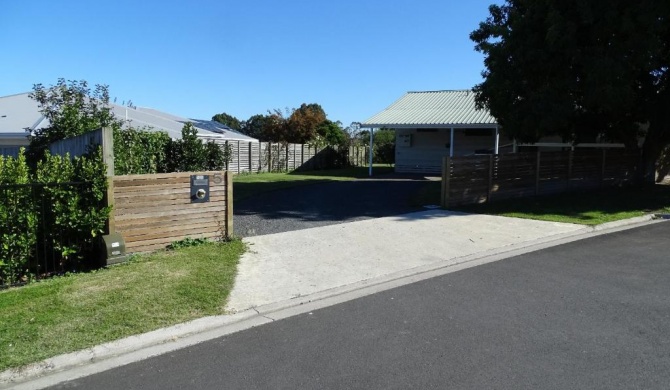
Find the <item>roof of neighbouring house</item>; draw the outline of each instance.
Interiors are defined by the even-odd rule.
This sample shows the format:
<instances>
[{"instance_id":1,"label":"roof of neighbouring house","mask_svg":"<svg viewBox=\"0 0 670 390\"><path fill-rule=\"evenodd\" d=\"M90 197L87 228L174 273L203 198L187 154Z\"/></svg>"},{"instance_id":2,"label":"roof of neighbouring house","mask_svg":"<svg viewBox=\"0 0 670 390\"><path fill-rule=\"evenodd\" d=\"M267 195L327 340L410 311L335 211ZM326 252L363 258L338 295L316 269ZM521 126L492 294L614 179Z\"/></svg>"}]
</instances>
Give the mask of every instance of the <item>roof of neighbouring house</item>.
<instances>
[{"instance_id":1,"label":"roof of neighbouring house","mask_svg":"<svg viewBox=\"0 0 670 390\"><path fill-rule=\"evenodd\" d=\"M218 138L226 140L254 141L258 140L238 132L223 124L213 121L184 118L150 108L138 107L127 107L111 103L109 105L117 119L124 120L124 127L145 128L151 131L164 131L172 138L176 139L181 138L181 131L185 123L190 122L197 128L199 137ZM30 97L28 92L9 96L0 97L0 136L27 136L26 129L34 130L50 126L49 122L41 113L38 103Z\"/></svg>"},{"instance_id":2,"label":"roof of neighbouring house","mask_svg":"<svg viewBox=\"0 0 670 390\"><path fill-rule=\"evenodd\" d=\"M361 123L362 128L398 128L441 127L495 127L497 122L486 109L476 109L474 94L471 90L445 90L441 91L430 91L408 92L384 110Z\"/></svg>"}]
</instances>

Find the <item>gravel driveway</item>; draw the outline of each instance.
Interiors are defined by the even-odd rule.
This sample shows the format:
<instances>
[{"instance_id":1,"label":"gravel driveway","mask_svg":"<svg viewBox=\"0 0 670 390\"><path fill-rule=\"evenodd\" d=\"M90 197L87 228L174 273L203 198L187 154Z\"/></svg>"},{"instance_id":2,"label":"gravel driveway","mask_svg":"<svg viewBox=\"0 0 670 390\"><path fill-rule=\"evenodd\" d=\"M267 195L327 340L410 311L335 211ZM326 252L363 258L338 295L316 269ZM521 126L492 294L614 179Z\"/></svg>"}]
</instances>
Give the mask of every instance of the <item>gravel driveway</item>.
<instances>
[{"instance_id":1,"label":"gravel driveway","mask_svg":"<svg viewBox=\"0 0 670 390\"><path fill-rule=\"evenodd\" d=\"M270 192L234 203L234 229L235 235L243 237L276 233L327 225L407 213L419 210L421 208L410 206L410 199L427 181L424 177L398 179L367 179L351 181L332 182L313 184Z\"/></svg>"}]
</instances>

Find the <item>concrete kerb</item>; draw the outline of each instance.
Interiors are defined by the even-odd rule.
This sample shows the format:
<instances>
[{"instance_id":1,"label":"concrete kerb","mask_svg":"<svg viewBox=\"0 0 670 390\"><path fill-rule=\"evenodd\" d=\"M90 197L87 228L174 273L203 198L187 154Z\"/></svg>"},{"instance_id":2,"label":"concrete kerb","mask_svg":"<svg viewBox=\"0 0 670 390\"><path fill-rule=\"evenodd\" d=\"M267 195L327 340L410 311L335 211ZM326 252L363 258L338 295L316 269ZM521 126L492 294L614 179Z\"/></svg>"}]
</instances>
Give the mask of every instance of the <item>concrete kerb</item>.
<instances>
[{"instance_id":1,"label":"concrete kerb","mask_svg":"<svg viewBox=\"0 0 670 390\"><path fill-rule=\"evenodd\" d=\"M573 232L559 234L532 241L507 246L486 252L438 262L322 291L312 294L256 307L237 313L207 317L111 342L83 350L54 357L16 369L10 369L0 373L0 389L39 389L145 359L274 321L419 281L546 248L596 236L634 228L661 221L670 218L666 215L650 215L583 228Z\"/></svg>"}]
</instances>

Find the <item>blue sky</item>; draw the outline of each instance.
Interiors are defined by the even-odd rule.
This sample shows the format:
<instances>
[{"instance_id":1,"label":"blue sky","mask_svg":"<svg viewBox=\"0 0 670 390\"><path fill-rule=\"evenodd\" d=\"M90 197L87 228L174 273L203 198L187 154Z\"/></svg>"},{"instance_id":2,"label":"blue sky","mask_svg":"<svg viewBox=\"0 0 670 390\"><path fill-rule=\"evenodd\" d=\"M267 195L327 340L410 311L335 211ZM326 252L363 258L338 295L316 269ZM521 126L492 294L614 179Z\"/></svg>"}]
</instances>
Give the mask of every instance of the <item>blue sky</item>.
<instances>
[{"instance_id":1,"label":"blue sky","mask_svg":"<svg viewBox=\"0 0 670 390\"><path fill-rule=\"evenodd\" d=\"M0 46L2 50L0 96L30 91L35 83L54 84L59 77L109 85L111 94L119 102L131 100L137 106L144 106L186 117L206 119L217 113L226 112L243 120L271 109L295 108L302 103L320 103L331 120L341 120L345 126L354 121L363 121L385 108L407 91L454 89L468 89L482 80L483 56L476 52L468 36L488 14L488 6L495 0L428 0L252 1L210 0L188 1L133 1L119 0L111 2L70 0L54 1L17 0L4 2L0 16Z\"/></svg>"}]
</instances>

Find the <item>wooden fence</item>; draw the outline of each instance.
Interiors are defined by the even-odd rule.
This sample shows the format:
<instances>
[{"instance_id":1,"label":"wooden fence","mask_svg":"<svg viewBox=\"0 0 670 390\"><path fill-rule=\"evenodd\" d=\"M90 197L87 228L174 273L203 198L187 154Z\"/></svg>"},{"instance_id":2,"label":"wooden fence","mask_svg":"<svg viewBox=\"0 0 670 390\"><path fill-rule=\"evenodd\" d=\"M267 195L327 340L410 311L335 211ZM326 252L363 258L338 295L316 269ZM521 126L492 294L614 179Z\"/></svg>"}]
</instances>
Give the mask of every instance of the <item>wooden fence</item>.
<instances>
[{"instance_id":1,"label":"wooden fence","mask_svg":"<svg viewBox=\"0 0 670 390\"><path fill-rule=\"evenodd\" d=\"M366 148L351 148L345 152L326 146L320 147L308 145L226 141L226 146L232 149L232 160L228 163L227 170L222 172L193 172L115 176L114 169L113 138L112 129L106 128L54 143L50 148L53 154L69 154L74 157L88 152L92 146L101 145L103 157L107 170L108 188L105 201L112 209L106 232L117 232L125 239L127 253L144 252L162 248L173 242L187 237L198 238L231 237L233 233L233 218L232 179L233 173L319 169L333 166L333 159L339 159L336 163L365 164L368 156ZM209 175L210 194L209 203L191 203L191 175Z\"/></svg>"},{"instance_id":2,"label":"wooden fence","mask_svg":"<svg viewBox=\"0 0 670 390\"><path fill-rule=\"evenodd\" d=\"M213 141L230 150L231 158L227 165L226 169L234 173L291 171L296 170L312 170L329 168L341 165L347 165L362 166L367 164L368 148L352 146L344 151L337 146L301 144L287 144L264 142L232 141L225 141L206 138L207 141Z\"/></svg>"},{"instance_id":3,"label":"wooden fence","mask_svg":"<svg viewBox=\"0 0 670 390\"><path fill-rule=\"evenodd\" d=\"M639 157L622 150L579 150L564 152L544 152L462 157L445 157L443 161L442 192L442 207L448 207L467 204L482 203L500 199L556 193L573 190L595 188L624 183L633 180Z\"/></svg>"},{"instance_id":4,"label":"wooden fence","mask_svg":"<svg viewBox=\"0 0 670 390\"><path fill-rule=\"evenodd\" d=\"M174 241L188 237L201 238L230 237L233 233L232 196L232 174L228 172L187 172L179 173L114 176L111 181L113 198L109 200L113 208L110 223L115 231L122 235L126 243L127 252L144 252L162 248ZM201 203L191 203L191 175L209 175L209 202Z\"/></svg>"}]
</instances>

